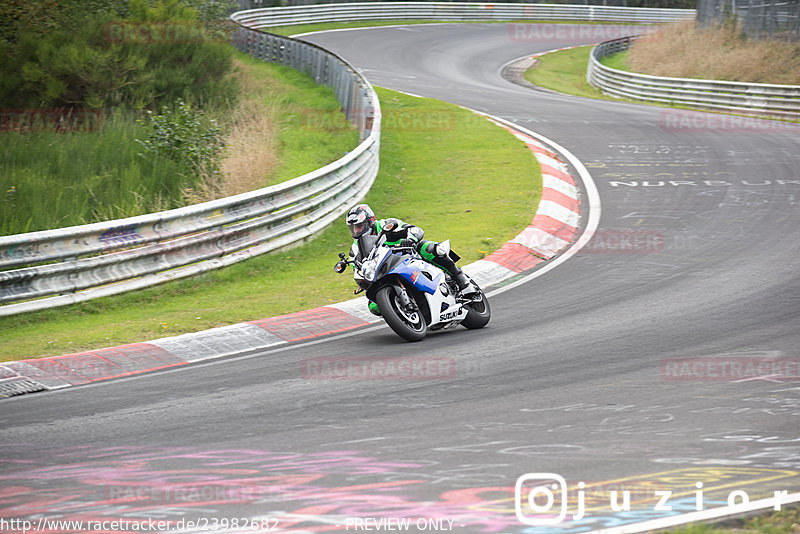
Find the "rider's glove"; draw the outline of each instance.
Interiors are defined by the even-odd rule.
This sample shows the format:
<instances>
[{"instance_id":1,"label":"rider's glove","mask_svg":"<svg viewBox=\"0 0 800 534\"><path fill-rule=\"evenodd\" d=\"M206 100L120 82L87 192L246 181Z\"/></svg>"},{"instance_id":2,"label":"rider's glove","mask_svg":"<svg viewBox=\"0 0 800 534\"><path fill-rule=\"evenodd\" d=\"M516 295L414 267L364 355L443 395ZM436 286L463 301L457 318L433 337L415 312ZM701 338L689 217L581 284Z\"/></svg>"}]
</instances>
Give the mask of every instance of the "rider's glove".
<instances>
[{"instance_id":1,"label":"rider's glove","mask_svg":"<svg viewBox=\"0 0 800 534\"><path fill-rule=\"evenodd\" d=\"M401 247L412 247L416 244L413 240L409 239L404 239L399 242L398 246Z\"/></svg>"}]
</instances>

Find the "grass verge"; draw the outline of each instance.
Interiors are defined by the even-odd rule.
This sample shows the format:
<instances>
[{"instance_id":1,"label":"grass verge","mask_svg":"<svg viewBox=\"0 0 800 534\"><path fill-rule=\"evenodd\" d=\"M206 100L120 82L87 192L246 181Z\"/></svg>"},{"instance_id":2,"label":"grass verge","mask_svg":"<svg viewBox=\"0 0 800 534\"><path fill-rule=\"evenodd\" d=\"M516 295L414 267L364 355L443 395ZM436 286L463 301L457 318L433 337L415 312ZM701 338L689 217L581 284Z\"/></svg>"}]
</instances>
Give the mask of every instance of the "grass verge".
<instances>
[{"instance_id":1,"label":"grass verge","mask_svg":"<svg viewBox=\"0 0 800 534\"><path fill-rule=\"evenodd\" d=\"M379 217L398 217L423 227L429 240L451 239L464 264L481 258L515 235L530 222L541 192L541 176L538 163L522 142L482 118L450 104L377 89L386 119L382 135L380 173L367 198ZM338 252L346 250L351 241L343 223L328 228L309 244L287 251L258 257L225 269L131 293L18 316L0 318L0 361L64 354L147 340L282 314L349 299L354 286L350 275L336 275L332 269Z\"/></svg>"},{"instance_id":2,"label":"grass verge","mask_svg":"<svg viewBox=\"0 0 800 534\"><path fill-rule=\"evenodd\" d=\"M226 113L218 113L217 120L226 127L225 156L221 163L221 176L213 181L205 181L195 189L187 189L185 193L187 203L197 203L230 196L279 183L314 170L336 160L358 144L358 134L355 128L347 122L332 89L317 85L312 78L292 68L262 61L238 52L235 57L235 74L241 93L236 107ZM336 129L327 128L324 124L309 117L328 116L328 123L339 125Z\"/></svg>"},{"instance_id":3,"label":"grass verge","mask_svg":"<svg viewBox=\"0 0 800 534\"><path fill-rule=\"evenodd\" d=\"M625 51L601 58L600 63L608 67L615 69L629 72L633 70L631 67L629 60L629 51Z\"/></svg>"},{"instance_id":4,"label":"grass verge","mask_svg":"<svg viewBox=\"0 0 800 534\"><path fill-rule=\"evenodd\" d=\"M796 534L800 529L800 508L793 507L761 515L713 524L693 524L679 529L666 531L673 534Z\"/></svg>"},{"instance_id":5,"label":"grass verge","mask_svg":"<svg viewBox=\"0 0 800 534\"><path fill-rule=\"evenodd\" d=\"M524 78L537 86L567 94L584 97L620 102L628 102L664 108L688 110L697 110L706 112L733 115L738 114L718 111L694 108L689 105L652 102L632 99L617 98L604 94L599 90L588 84L585 78L587 65L592 46L586 46L547 54L539 58L539 63L528 69L524 74ZM604 58L601 62L609 67L621 70L631 70L629 66L629 55L625 53L620 53ZM794 120L772 117L772 120L787 122L799 122Z\"/></svg>"},{"instance_id":6,"label":"grass verge","mask_svg":"<svg viewBox=\"0 0 800 534\"><path fill-rule=\"evenodd\" d=\"M273 171L268 174L261 186L276 184L315 170L343 156L358 144L359 135L355 128L346 121L332 88L318 85L313 78L292 68L262 61L241 53L240 58L243 67L248 73L249 82L242 89L244 93L253 94L269 108L274 110L278 133L277 140L279 158ZM256 143L250 146L251 151L259 151L260 143L256 136ZM328 117L327 122L314 120L321 116Z\"/></svg>"},{"instance_id":7,"label":"grass verge","mask_svg":"<svg viewBox=\"0 0 800 534\"><path fill-rule=\"evenodd\" d=\"M588 62L592 46L583 46L547 54L541 57L536 65L525 72L524 78L535 85L563 93L586 97L613 100L590 85L586 80L586 66Z\"/></svg>"}]
</instances>

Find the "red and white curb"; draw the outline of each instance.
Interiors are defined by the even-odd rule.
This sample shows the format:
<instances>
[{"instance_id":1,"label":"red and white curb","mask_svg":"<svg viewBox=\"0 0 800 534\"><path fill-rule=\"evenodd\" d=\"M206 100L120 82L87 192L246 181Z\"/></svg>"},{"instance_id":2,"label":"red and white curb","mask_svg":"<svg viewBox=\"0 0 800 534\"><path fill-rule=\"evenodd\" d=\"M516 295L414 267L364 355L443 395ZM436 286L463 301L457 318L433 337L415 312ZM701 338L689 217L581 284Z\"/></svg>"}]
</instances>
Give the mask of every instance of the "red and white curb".
<instances>
[{"instance_id":1,"label":"red and white curb","mask_svg":"<svg viewBox=\"0 0 800 534\"><path fill-rule=\"evenodd\" d=\"M245 353L350 330L380 321L368 311L365 297L285 315L140 343L59 356L0 363L0 398L38 391L56 389L138 374L215 358ZM530 225L512 240L490 255L463 268L481 287L488 287L518 275L552 258L569 246L577 234L581 213L581 200L578 188L566 165L554 151L532 135L492 117L486 118L513 134L527 145L541 164L543 179L543 190L538 209Z\"/></svg>"},{"instance_id":2,"label":"red and white curb","mask_svg":"<svg viewBox=\"0 0 800 534\"><path fill-rule=\"evenodd\" d=\"M566 166L554 152L541 142L514 128L500 123L490 118L497 125L507 130L525 143L537 158L541 166L543 183L542 194L538 209L530 225L514 238L489 256L464 267L465 271L482 287L496 284L553 257L569 245L577 233L580 217L580 201L578 189Z\"/></svg>"}]
</instances>

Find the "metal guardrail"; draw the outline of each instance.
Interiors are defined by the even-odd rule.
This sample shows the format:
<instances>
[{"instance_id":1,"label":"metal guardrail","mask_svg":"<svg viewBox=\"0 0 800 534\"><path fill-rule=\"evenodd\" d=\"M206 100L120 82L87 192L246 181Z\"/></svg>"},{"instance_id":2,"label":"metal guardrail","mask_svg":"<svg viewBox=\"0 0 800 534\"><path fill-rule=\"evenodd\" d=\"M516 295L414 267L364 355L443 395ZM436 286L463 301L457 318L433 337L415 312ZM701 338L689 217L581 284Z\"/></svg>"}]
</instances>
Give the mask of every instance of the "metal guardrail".
<instances>
[{"instance_id":1,"label":"metal guardrail","mask_svg":"<svg viewBox=\"0 0 800 534\"><path fill-rule=\"evenodd\" d=\"M587 69L587 81L607 95L645 101L684 105L698 108L788 119L800 119L800 86L765 84L653 76L617 70L602 64L599 59L629 49L634 37L626 37L603 42L592 49Z\"/></svg>"},{"instance_id":2,"label":"metal guardrail","mask_svg":"<svg viewBox=\"0 0 800 534\"><path fill-rule=\"evenodd\" d=\"M365 196L377 174L379 153L381 113L377 95L367 80L341 58L315 45L265 33L241 26L234 40L240 49L258 58L290 66L310 74L319 84L332 86L348 119L356 125L361 135L360 144L344 157L322 168L284 183L236 196L159 213L81 226L0 237L0 303L17 302L0 307L0 316L63 305L149 286L231 264L253 256L305 241L340 216L353 204Z\"/></svg>"},{"instance_id":3,"label":"metal guardrail","mask_svg":"<svg viewBox=\"0 0 800 534\"><path fill-rule=\"evenodd\" d=\"M466 21L573 20L578 21L633 22L666 22L695 17L695 10L640 8L613 6L555 4L470 3L436 2L360 2L362 3L329 4L255 9L235 14L239 22L249 27L262 28L301 24L374 20L409 20Z\"/></svg>"}]
</instances>

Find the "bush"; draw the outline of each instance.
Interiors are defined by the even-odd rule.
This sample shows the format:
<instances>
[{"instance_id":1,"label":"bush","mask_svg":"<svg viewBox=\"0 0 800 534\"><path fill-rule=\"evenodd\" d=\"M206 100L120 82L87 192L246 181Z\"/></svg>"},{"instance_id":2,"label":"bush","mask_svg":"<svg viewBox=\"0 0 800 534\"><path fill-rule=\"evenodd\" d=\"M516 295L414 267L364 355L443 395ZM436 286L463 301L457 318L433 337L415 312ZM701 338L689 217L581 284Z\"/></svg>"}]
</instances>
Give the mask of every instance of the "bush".
<instances>
[{"instance_id":1,"label":"bush","mask_svg":"<svg viewBox=\"0 0 800 534\"><path fill-rule=\"evenodd\" d=\"M108 108L120 106L136 109L157 109L178 99L202 102L235 100L236 88L232 78L227 76L232 69L233 48L213 32L195 32L190 40L167 42L136 42L130 39L113 39L109 33L110 29L128 26L183 24L200 25L198 13L176 0L159 1L152 6L144 0L132 0L127 18L121 18L111 0L74 0L65 7L51 9L43 20L34 19L38 10L21 8L13 12L13 21L2 28L3 38L0 42L0 53L5 59L0 67L0 100L6 108L44 107L49 108L69 107ZM102 11L78 10L79 6L89 7L89 2L107 6Z\"/></svg>"},{"instance_id":2,"label":"bush","mask_svg":"<svg viewBox=\"0 0 800 534\"><path fill-rule=\"evenodd\" d=\"M221 130L214 120L204 121L201 110L193 110L184 101L178 101L176 106L171 109L164 107L160 116L148 111L148 120L149 134L146 140L135 139L144 149L143 157L163 157L186 166L194 173L202 175L219 175L220 155L224 146Z\"/></svg>"},{"instance_id":3,"label":"bush","mask_svg":"<svg viewBox=\"0 0 800 534\"><path fill-rule=\"evenodd\" d=\"M0 4L0 94L4 130L0 138L0 235L56 228L176 208L193 201L197 191L213 187L218 180L222 144L219 126L204 120L201 105L218 114L236 102L237 88L232 74L234 50L217 32L195 33L183 42L143 42L115 38L114 27L202 27L200 19L213 20L227 0L205 0L200 12L176 0L23 0L3 0ZM55 116L68 118L73 115L103 118L89 128L76 131L53 122L26 127L25 116ZM142 109L162 112L141 121ZM7 117L22 117L18 122Z\"/></svg>"},{"instance_id":4,"label":"bush","mask_svg":"<svg viewBox=\"0 0 800 534\"><path fill-rule=\"evenodd\" d=\"M2 52L7 59L3 66L3 75L0 84L0 97L6 107L31 108L43 108L80 107L93 108L111 107L118 104L150 103L153 95L145 82L153 76L147 72L146 57L118 46L108 46L103 37L103 26L111 18L105 15L86 18L83 31L77 32L65 29L57 29L42 35L30 30L19 34L16 44L4 43Z\"/></svg>"}]
</instances>

